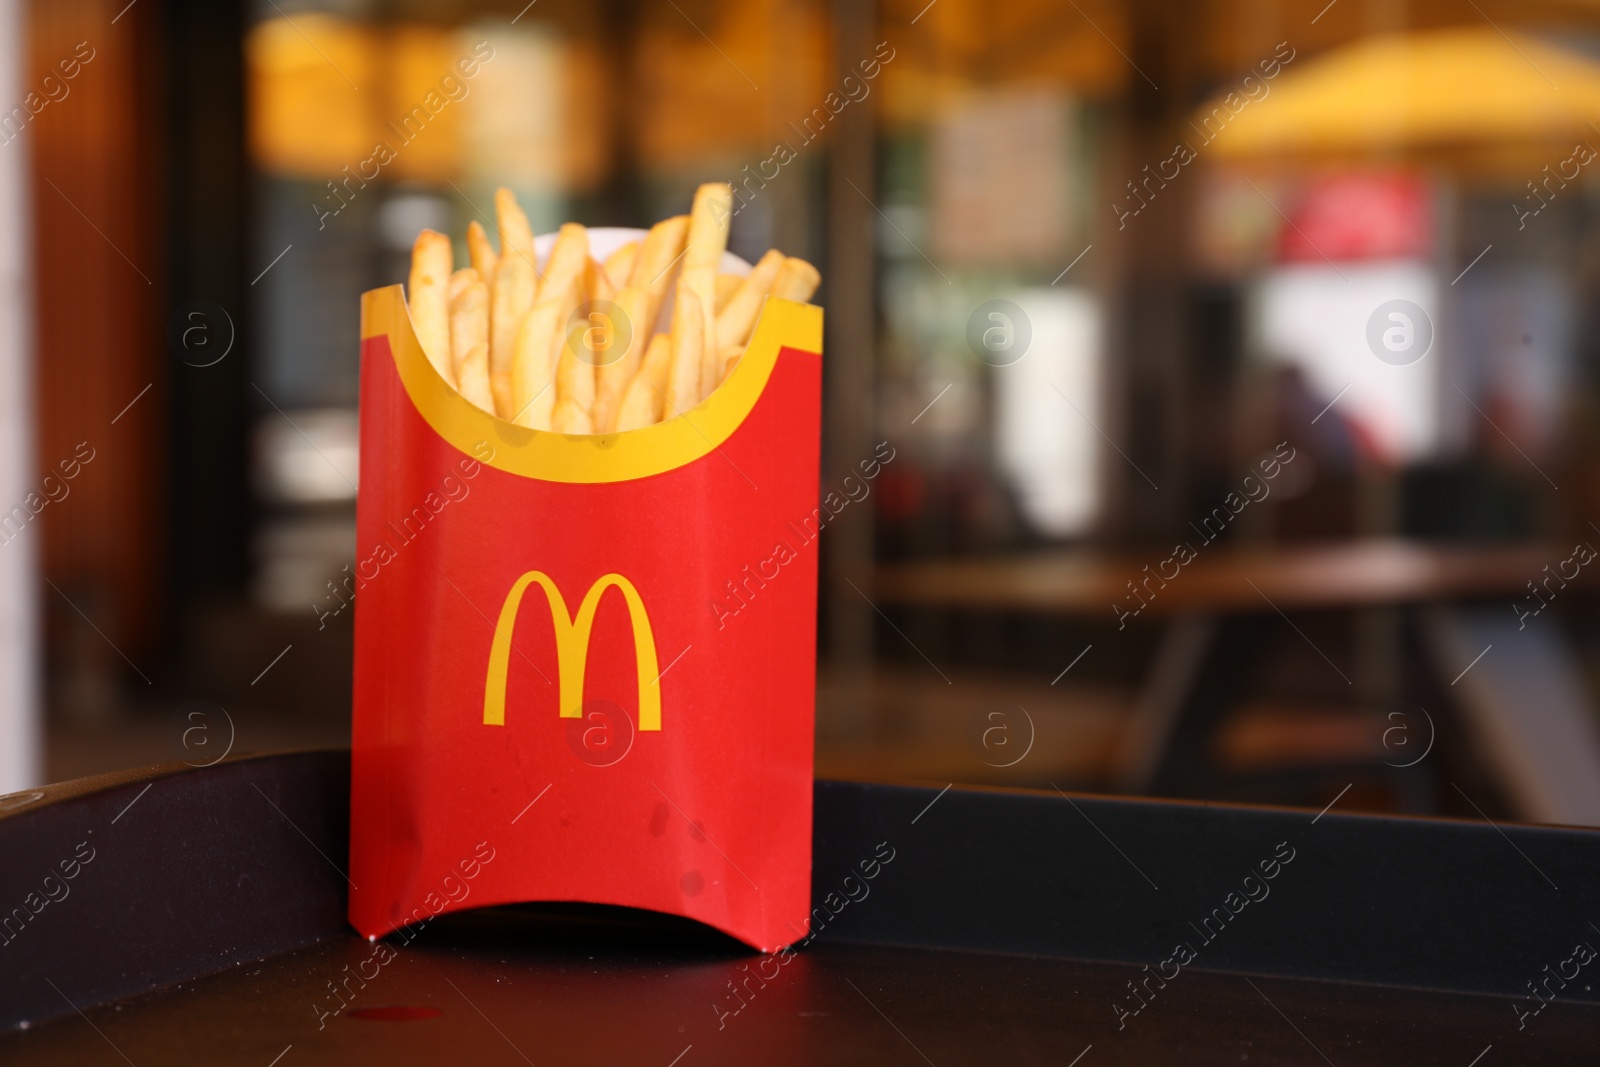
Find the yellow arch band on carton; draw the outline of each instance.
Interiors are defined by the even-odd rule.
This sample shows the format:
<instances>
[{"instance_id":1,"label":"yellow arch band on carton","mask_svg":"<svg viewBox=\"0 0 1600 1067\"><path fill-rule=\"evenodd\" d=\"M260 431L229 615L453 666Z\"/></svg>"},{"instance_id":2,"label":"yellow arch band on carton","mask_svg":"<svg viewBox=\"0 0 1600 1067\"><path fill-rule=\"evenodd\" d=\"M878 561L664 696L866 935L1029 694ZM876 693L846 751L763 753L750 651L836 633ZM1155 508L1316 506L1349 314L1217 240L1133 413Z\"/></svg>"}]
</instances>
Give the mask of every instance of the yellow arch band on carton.
<instances>
[{"instance_id":1,"label":"yellow arch band on carton","mask_svg":"<svg viewBox=\"0 0 1600 1067\"><path fill-rule=\"evenodd\" d=\"M554 582L542 571L529 571L513 584L504 602L491 645L484 700L484 724L504 726L507 679L512 636L523 593L535 581L544 589L552 617L558 657L559 683L559 717L581 719L587 656L595 613L601 598L608 588L617 587L627 602L634 640L638 684L639 730L646 731L660 730L661 710L658 662L653 632L643 600L629 580L617 573L606 574L590 586L575 617L569 616L564 598Z\"/></svg>"},{"instance_id":2,"label":"yellow arch band on carton","mask_svg":"<svg viewBox=\"0 0 1600 1067\"><path fill-rule=\"evenodd\" d=\"M575 483L619 482L651 476L681 467L715 450L742 424L762 394L783 346L820 354L822 342L822 309L777 298L768 299L750 344L731 375L710 396L688 412L647 427L605 435L569 435L518 426L478 408L441 379L429 363L413 331L401 284L368 291L362 296L362 339L387 336L399 376L413 404L432 428L457 449L503 471L548 481ZM484 443L492 448L491 458L485 459Z\"/></svg>"}]
</instances>

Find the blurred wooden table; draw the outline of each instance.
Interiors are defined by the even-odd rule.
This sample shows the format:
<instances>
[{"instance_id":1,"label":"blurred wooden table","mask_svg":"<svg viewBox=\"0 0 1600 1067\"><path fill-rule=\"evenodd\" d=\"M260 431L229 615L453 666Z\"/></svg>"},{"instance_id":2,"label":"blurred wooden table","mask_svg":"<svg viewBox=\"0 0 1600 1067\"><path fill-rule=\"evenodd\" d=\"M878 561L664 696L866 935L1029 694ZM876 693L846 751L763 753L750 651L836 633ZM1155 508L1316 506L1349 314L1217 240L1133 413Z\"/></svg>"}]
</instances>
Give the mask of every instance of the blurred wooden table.
<instances>
[{"instance_id":1,"label":"blurred wooden table","mask_svg":"<svg viewBox=\"0 0 1600 1067\"><path fill-rule=\"evenodd\" d=\"M1550 579L1550 598L1596 588L1600 567L1578 566L1576 578L1551 578L1574 549L1539 545L1456 547L1384 539L1276 549L1205 548L1174 575L1163 550L1116 554L1064 551L1007 557L933 560L883 566L870 579L872 598L878 606L1030 613L1102 621L1119 629L1153 620L1164 628L1161 644L1139 692L1122 744L1118 785L1129 792L1180 792L1194 785L1194 773L1211 733L1240 697L1264 647L1291 627L1310 643L1290 614L1399 608L1402 631L1417 633L1434 689L1458 708L1521 819L1600 826L1600 727L1581 671L1554 618L1520 617L1514 605L1536 606L1529 585ZM1350 677L1317 648L1348 686Z\"/></svg>"},{"instance_id":2,"label":"blurred wooden table","mask_svg":"<svg viewBox=\"0 0 1600 1067\"><path fill-rule=\"evenodd\" d=\"M1149 601L1141 616L1334 609L1526 595L1526 583L1541 576L1542 568L1566 559L1570 552L1539 546L1469 548L1429 546L1394 540L1372 540L1286 549L1205 550L1173 577L1150 581ZM1142 584L1168 556L1155 549L1145 553L1105 554L1065 551L1008 557L936 560L879 567L873 579L874 599L881 604L951 607L1101 617L1116 623L1115 603L1130 610L1140 605L1126 583ZM1576 582L1593 581L1581 569Z\"/></svg>"}]
</instances>

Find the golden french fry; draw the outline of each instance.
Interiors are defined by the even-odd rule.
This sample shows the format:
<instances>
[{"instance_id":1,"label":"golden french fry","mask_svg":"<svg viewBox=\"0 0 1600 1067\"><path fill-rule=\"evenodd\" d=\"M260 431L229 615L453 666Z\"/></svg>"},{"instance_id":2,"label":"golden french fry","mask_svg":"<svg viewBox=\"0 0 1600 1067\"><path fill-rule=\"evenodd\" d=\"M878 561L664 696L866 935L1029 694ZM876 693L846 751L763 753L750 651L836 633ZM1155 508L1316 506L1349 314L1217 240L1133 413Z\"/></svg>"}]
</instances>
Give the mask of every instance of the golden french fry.
<instances>
[{"instance_id":1,"label":"golden french fry","mask_svg":"<svg viewBox=\"0 0 1600 1067\"><path fill-rule=\"evenodd\" d=\"M697 189L692 210L683 269L679 282L679 292L689 291L701 304L700 322L702 330L700 393L695 402L707 395L714 386L720 369L715 341L716 306L715 302L716 274L726 247L731 219L732 187L726 183L705 183Z\"/></svg>"},{"instance_id":2,"label":"golden french fry","mask_svg":"<svg viewBox=\"0 0 1600 1067\"><path fill-rule=\"evenodd\" d=\"M489 370L489 346L483 342L478 342L466 354L457 367L458 391L463 397L490 414L495 413Z\"/></svg>"},{"instance_id":3,"label":"golden french fry","mask_svg":"<svg viewBox=\"0 0 1600 1067\"><path fill-rule=\"evenodd\" d=\"M594 404L596 387L596 359L604 358L605 342L594 340L595 335L610 330L610 326L595 326L585 321L572 321L569 316L564 325L564 333L557 363L555 394L557 408L565 404L576 404L588 420Z\"/></svg>"},{"instance_id":4,"label":"golden french fry","mask_svg":"<svg viewBox=\"0 0 1600 1067\"><path fill-rule=\"evenodd\" d=\"M533 304L536 290L536 279L533 266L530 260L515 254L502 257L495 273L491 296L489 376L497 413L504 418L510 418L517 412L512 399L511 374L518 331Z\"/></svg>"},{"instance_id":5,"label":"golden french fry","mask_svg":"<svg viewBox=\"0 0 1600 1067\"><path fill-rule=\"evenodd\" d=\"M411 270L407 290L408 304L414 332L431 364L445 381L455 385L450 350L449 291L453 261L453 251L449 238L434 231L425 229L419 233L413 248Z\"/></svg>"},{"instance_id":6,"label":"golden french fry","mask_svg":"<svg viewBox=\"0 0 1600 1067\"><path fill-rule=\"evenodd\" d=\"M532 262L534 258L534 236L526 215L521 209L513 192L509 188L501 187L495 192L495 205L498 227L501 237L501 256L516 254Z\"/></svg>"},{"instance_id":7,"label":"golden french fry","mask_svg":"<svg viewBox=\"0 0 1600 1067\"><path fill-rule=\"evenodd\" d=\"M691 212L684 271L709 270L714 278L726 249L732 214L732 190L730 184L723 182L704 183L696 189Z\"/></svg>"},{"instance_id":8,"label":"golden french fry","mask_svg":"<svg viewBox=\"0 0 1600 1067\"><path fill-rule=\"evenodd\" d=\"M718 386L725 382L731 374L745 351L745 344L733 344L722 347L718 358L719 370Z\"/></svg>"},{"instance_id":9,"label":"golden french fry","mask_svg":"<svg viewBox=\"0 0 1600 1067\"><path fill-rule=\"evenodd\" d=\"M683 254L690 222L689 215L678 215L662 220L651 227L639 247L628 283L650 289L664 283L661 274L675 264Z\"/></svg>"},{"instance_id":10,"label":"golden french fry","mask_svg":"<svg viewBox=\"0 0 1600 1067\"><path fill-rule=\"evenodd\" d=\"M617 293L618 287L602 263L591 258L585 266L584 282L586 299L592 301L614 301Z\"/></svg>"},{"instance_id":11,"label":"golden french fry","mask_svg":"<svg viewBox=\"0 0 1600 1067\"><path fill-rule=\"evenodd\" d=\"M561 226L545 267L536 303L545 303L547 291L552 299L565 299L569 284L584 287L589 261L587 229L580 224L568 223Z\"/></svg>"},{"instance_id":12,"label":"golden french fry","mask_svg":"<svg viewBox=\"0 0 1600 1067\"><path fill-rule=\"evenodd\" d=\"M716 310L719 317L729 301L735 294L746 279L740 275L725 273L717 273L715 281L715 300Z\"/></svg>"},{"instance_id":13,"label":"golden french fry","mask_svg":"<svg viewBox=\"0 0 1600 1067\"><path fill-rule=\"evenodd\" d=\"M820 283L820 275L816 268L804 260L791 257L786 258L773 283L771 295L783 299L791 300L803 303L808 301Z\"/></svg>"},{"instance_id":14,"label":"golden french fry","mask_svg":"<svg viewBox=\"0 0 1600 1067\"><path fill-rule=\"evenodd\" d=\"M493 401L493 411L497 416L510 421L515 413L515 407L510 373L498 379L491 374L490 381L491 396Z\"/></svg>"},{"instance_id":15,"label":"golden french fry","mask_svg":"<svg viewBox=\"0 0 1600 1067\"><path fill-rule=\"evenodd\" d=\"M680 284L676 296L671 333L671 352L663 418L669 419L692 409L701 400L701 377L704 360L705 334L704 306L700 296Z\"/></svg>"},{"instance_id":16,"label":"golden french fry","mask_svg":"<svg viewBox=\"0 0 1600 1067\"><path fill-rule=\"evenodd\" d=\"M659 419L653 411L651 391L645 383L637 380L630 384L619 407L613 432L619 433L655 424Z\"/></svg>"},{"instance_id":17,"label":"golden french fry","mask_svg":"<svg viewBox=\"0 0 1600 1067\"><path fill-rule=\"evenodd\" d=\"M644 359L625 391L616 415L615 432L621 432L660 422L664 406L666 387L671 358L671 344L667 334L657 334L650 340Z\"/></svg>"},{"instance_id":18,"label":"golden french fry","mask_svg":"<svg viewBox=\"0 0 1600 1067\"><path fill-rule=\"evenodd\" d=\"M641 241L635 240L623 245L605 259L604 268L613 286L618 290L626 287L631 283L633 269L637 259L641 245Z\"/></svg>"},{"instance_id":19,"label":"golden french fry","mask_svg":"<svg viewBox=\"0 0 1600 1067\"><path fill-rule=\"evenodd\" d=\"M560 300L566 307L559 328L556 353L555 403L559 405L564 398L578 403L587 415L592 407L594 395L594 357L585 346L591 340L587 321L576 328L571 316L588 293L590 284L603 273L588 255L588 233L582 225L568 223L561 227L545 268L545 277L537 307Z\"/></svg>"},{"instance_id":20,"label":"golden french fry","mask_svg":"<svg viewBox=\"0 0 1600 1067\"><path fill-rule=\"evenodd\" d=\"M650 342L650 328L645 319L648 313L649 295L645 289L629 286L616 295L614 320L609 323L611 334L611 347L596 367L596 395L591 414L595 433L611 433L616 426L616 415L624 393L643 360L644 351Z\"/></svg>"},{"instance_id":21,"label":"golden french fry","mask_svg":"<svg viewBox=\"0 0 1600 1067\"><path fill-rule=\"evenodd\" d=\"M748 276L742 279L738 291L718 314L716 322L716 339L719 352L731 345L742 346L747 343L767 297L787 258L780 252L771 249L761 258Z\"/></svg>"},{"instance_id":22,"label":"golden french fry","mask_svg":"<svg viewBox=\"0 0 1600 1067\"><path fill-rule=\"evenodd\" d=\"M661 393L664 398L671 357L671 347L670 336L665 333L657 333L651 338L636 378L642 376Z\"/></svg>"},{"instance_id":23,"label":"golden french fry","mask_svg":"<svg viewBox=\"0 0 1600 1067\"><path fill-rule=\"evenodd\" d=\"M576 305L576 279L568 279L565 294L549 294L552 298L535 305L525 318L516 337L511 375L512 421L520 425L546 430L551 428L551 417L555 404L555 381L558 358L564 335L564 327Z\"/></svg>"},{"instance_id":24,"label":"golden french fry","mask_svg":"<svg viewBox=\"0 0 1600 1067\"><path fill-rule=\"evenodd\" d=\"M464 358L479 344L487 345L489 338L488 303L488 290L473 268L465 268L454 273L451 283L450 321L452 369L458 380Z\"/></svg>"},{"instance_id":25,"label":"golden french fry","mask_svg":"<svg viewBox=\"0 0 1600 1067\"><path fill-rule=\"evenodd\" d=\"M462 292L465 287L473 281L480 280L476 271L471 266L453 271L450 277L447 291L449 300L453 302L456 297Z\"/></svg>"},{"instance_id":26,"label":"golden french fry","mask_svg":"<svg viewBox=\"0 0 1600 1067\"><path fill-rule=\"evenodd\" d=\"M689 216L683 215L663 220L651 228L643 242L637 256L629 284L646 290L650 295L647 320L649 332L655 330L667 292L681 263L689 228Z\"/></svg>"},{"instance_id":27,"label":"golden french fry","mask_svg":"<svg viewBox=\"0 0 1600 1067\"><path fill-rule=\"evenodd\" d=\"M589 414L574 400L567 398L558 401L552 415L552 429L556 432L570 434L590 434L594 432Z\"/></svg>"},{"instance_id":28,"label":"golden french fry","mask_svg":"<svg viewBox=\"0 0 1600 1067\"><path fill-rule=\"evenodd\" d=\"M491 243L486 232L480 223L475 220L469 223L467 231L467 242L471 264L486 284L493 281L498 259L498 254Z\"/></svg>"}]
</instances>

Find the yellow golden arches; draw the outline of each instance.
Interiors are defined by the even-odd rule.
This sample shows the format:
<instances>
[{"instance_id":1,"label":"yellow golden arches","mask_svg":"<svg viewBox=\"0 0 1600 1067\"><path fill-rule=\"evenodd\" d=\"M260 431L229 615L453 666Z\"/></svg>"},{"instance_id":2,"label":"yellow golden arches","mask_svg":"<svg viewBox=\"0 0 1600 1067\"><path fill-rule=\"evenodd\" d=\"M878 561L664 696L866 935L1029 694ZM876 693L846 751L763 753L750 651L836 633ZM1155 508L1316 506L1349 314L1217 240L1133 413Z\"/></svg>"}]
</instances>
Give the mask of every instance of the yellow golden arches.
<instances>
[{"instance_id":1,"label":"yellow golden arches","mask_svg":"<svg viewBox=\"0 0 1600 1067\"><path fill-rule=\"evenodd\" d=\"M504 602L491 645L484 700L484 724L504 726L507 679L512 636L523 593L535 581L544 589L551 612L558 656L560 717L581 718L587 655L595 613L605 590L615 586L622 594L628 607L634 640L638 685L639 729L660 730L661 715L658 661L653 632L644 603L633 584L619 573L607 573L590 586L575 616L569 616L564 598L553 581L541 571L530 571L521 576L513 585Z\"/></svg>"}]
</instances>

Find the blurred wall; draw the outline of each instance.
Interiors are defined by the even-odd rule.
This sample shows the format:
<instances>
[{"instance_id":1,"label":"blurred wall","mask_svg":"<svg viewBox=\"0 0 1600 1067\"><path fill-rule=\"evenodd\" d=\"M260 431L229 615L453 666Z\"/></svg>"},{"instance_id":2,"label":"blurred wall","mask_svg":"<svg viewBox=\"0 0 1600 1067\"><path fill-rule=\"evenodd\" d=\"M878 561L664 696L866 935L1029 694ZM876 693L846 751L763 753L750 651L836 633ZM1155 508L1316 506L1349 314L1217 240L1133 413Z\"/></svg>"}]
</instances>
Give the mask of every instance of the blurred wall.
<instances>
[{"instance_id":1,"label":"blurred wall","mask_svg":"<svg viewBox=\"0 0 1600 1067\"><path fill-rule=\"evenodd\" d=\"M9 147L25 145L30 155L37 325L37 478L52 477L55 493L35 522L45 584L41 588L57 695L79 717L98 718L114 706L119 679L150 685L148 658L162 627L166 386L163 352L163 201L155 163L161 153L159 5L112 0L37 0L29 5L28 68L17 102L34 92L46 100Z\"/></svg>"}]
</instances>

